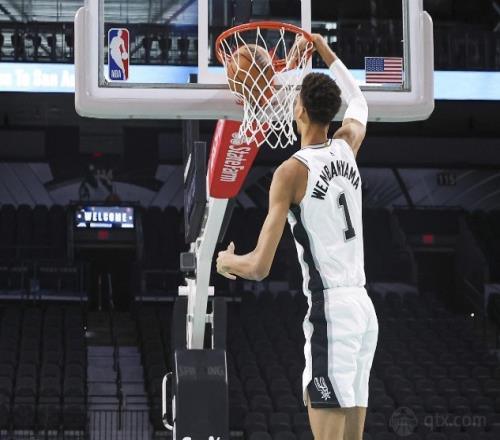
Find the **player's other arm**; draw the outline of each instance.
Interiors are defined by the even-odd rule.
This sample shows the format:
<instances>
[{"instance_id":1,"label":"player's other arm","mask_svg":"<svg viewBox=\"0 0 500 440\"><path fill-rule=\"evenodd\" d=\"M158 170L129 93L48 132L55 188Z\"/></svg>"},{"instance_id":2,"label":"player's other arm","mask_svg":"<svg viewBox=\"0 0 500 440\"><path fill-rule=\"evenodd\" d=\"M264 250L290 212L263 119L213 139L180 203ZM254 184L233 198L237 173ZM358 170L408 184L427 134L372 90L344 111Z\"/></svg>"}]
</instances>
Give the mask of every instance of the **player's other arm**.
<instances>
[{"instance_id":1,"label":"player's other arm","mask_svg":"<svg viewBox=\"0 0 500 440\"><path fill-rule=\"evenodd\" d=\"M260 233L256 247L253 251L245 255L234 255L234 246L231 242L228 250L220 252L217 261L217 269L219 273L233 280L235 275L247 279L260 281L267 277L270 271L277 247L282 236L289 208L295 197L297 185L297 179L300 174L296 169L303 166L295 160L286 160L274 173L269 196L269 210Z\"/></svg>"},{"instance_id":2,"label":"player's other arm","mask_svg":"<svg viewBox=\"0 0 500 440\"><path fill-rule=\"evenodd\" d=\"M366 128L368 117L368 108L366 100L359 87L355 79L349 71L328 45L327 41L320 35L314 33L314 40L315 48L334 76L337 83L347 104L347 108L342 125L334 134L334 138L344 139L356 155L360 148L366 134Z\"/></svg>"}]
</instances>

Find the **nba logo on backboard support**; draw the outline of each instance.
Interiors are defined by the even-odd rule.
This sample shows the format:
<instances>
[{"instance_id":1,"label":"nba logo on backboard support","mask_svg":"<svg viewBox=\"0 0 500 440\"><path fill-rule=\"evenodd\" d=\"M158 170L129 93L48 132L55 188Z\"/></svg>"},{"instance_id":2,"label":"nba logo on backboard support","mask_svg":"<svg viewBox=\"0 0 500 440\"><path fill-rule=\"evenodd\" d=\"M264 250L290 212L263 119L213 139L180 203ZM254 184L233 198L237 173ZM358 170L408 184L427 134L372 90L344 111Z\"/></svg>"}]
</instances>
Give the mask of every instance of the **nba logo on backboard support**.
<instances>
[{"instance_id":1,"label":"nba logo on backboard support","mask_svg":"<svg viewBox=\"0 0 500 440\"><path fill-rule=\"evenodd\" d=\"M124 81L128 80L129 72L129 31L124 28L113 28L108 31L108 72L109 80L114 81Z\"/></svg>"}]
</instances>

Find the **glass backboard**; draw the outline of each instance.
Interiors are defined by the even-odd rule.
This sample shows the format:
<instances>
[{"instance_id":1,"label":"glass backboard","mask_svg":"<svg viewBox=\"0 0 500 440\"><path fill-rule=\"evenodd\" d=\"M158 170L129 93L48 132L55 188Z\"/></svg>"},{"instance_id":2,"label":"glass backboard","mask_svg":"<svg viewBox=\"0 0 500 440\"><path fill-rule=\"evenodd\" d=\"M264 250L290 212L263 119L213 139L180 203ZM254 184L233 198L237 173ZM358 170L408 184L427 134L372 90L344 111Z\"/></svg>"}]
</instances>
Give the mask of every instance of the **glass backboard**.
<instances>
[{"instance_id":1,"label":"glass backboard","mask_svg":"<svg viewBox=\"0 0 500 440\"><path fill-rule=\"evenodd\" d=\"M223 69L216 60L214 46L217 36L224 30L243 22L269 20L286 22L325 36L332 47L358 80L370 107L370 119L378 121L408 121L426 119L433 110L433 31L431 18L423 9L423 0L386 0L359 2L347 0L252 0L174 0L86 0L75 16L76 109L81 115L108 118L173 118L196 119L241 118L243 113L229 90ZM321 60L314 53L309 69L327 71Z\"/></svg>"},{"instance_id":2,"label":"glass backboard","mask_svg":"<svg viewBox=\"0 0 500 440\"><path fill-rule=\"evenodd\" d=\"M153 0L147 2L139 1L97 0L101 4L102 18L100 25L100 46L102 63L100 67L101 86L120 87L144 84L153 84L157 87L170 87L174 84L184 86L191 84L225 84L224 71L215 56L214 44L218 35L232 26L246 22L268 20L286 22L325 36L332 47L348 67L354 70L358 80L367 86L388 89L399 89L410 86L404 77L405 51L405 0L387 0L383 2L353 2L342 0L331 2L320 0L207 0ZM372 81L366 82L365 64L376 66L384 63L384 57L390 57L398 70L392 76L372 75ZM316 53L312 59L312 69L322 69L326 68ZM386 6L381 10L374 9L374 3ZM387 82L373 83L378 78L387 78ZM127 57L126 61L121 59L123 52Z\"/></svg>"}]
</instances>

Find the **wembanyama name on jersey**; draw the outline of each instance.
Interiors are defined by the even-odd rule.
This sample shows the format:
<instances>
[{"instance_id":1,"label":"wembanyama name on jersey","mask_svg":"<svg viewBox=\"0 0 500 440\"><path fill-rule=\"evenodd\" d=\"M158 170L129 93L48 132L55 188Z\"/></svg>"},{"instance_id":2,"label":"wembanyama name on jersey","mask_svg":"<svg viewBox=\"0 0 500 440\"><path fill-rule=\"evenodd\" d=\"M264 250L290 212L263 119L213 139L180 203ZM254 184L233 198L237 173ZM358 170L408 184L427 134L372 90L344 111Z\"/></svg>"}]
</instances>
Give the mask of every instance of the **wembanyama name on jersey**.
<instances>
[{"instance_id":1,"label":"wembanyama name on jersey","mask_svg":"<svg viewBox=\"0 0 500 440\"><path fill-rule=\"evenodd\" d=\"M360 179L357 169L349 164L349 162L340 159L338 160L332 160L329 165L325 165L321 173L312 190L311 198L314 198L324 200L324 198L329 189L330 183L335 177L343 177L350 181L350 182L357 191L360 184Z\"/></svg>"}]
</instances>

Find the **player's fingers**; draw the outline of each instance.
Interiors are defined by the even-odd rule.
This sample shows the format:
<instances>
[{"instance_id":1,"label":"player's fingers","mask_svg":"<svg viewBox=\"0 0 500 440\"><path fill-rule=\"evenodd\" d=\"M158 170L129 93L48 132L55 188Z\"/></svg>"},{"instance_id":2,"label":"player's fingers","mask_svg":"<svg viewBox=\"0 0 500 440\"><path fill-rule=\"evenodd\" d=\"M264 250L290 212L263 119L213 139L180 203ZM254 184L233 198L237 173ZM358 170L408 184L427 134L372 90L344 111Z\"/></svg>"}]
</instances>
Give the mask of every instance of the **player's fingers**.
<instances>
[{"instance_id":1,"label":"player's fingers","mask_svg":"<svg viewBox=\"0 0 500 440\"><path fill-rule=\"evenodd\" d=\"M218 273L226 278L230 279L231 280L235 280L236 278L236 276L227 272L220 270L218 270Z\"/></svg>"},{"instance_id":2,"label":"player's fingers","mask_svg":"<svg viewBox=\"0 0 500 440\"><path fill-rule=\"evenodd\" d=\"M234 253L235 247L234 242L231 241L228 247L228 250Z\"/></svg>"},{"instance_id":3,"label":"player's fingers","mask_svg":"<svg viewBox=\"0 0 500 440\"><path fill-rule=\"evenodd\" d=\"M301 43L302 47L304 50L307 49L307 48L311 41L304 36L301 36ZM314 45L314 38L312 41L313 47Z\"/></svg>"},{"instance_id":4,"label":"player's fingers","mask_svg":"<svg viewBox=\"0 0 500 440\"><path fill-rule=\"evenodd\" d=\"M296 46L299 51L301 51L304 49L306 42L305 38L301 35L299 35L296 41Z\"/></svg>"}]
</instances>

